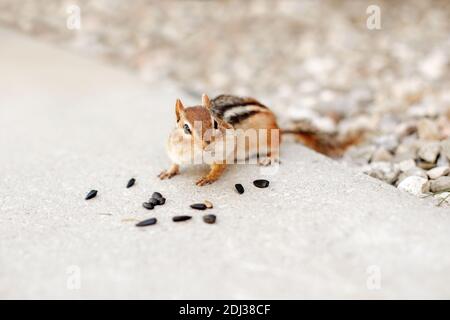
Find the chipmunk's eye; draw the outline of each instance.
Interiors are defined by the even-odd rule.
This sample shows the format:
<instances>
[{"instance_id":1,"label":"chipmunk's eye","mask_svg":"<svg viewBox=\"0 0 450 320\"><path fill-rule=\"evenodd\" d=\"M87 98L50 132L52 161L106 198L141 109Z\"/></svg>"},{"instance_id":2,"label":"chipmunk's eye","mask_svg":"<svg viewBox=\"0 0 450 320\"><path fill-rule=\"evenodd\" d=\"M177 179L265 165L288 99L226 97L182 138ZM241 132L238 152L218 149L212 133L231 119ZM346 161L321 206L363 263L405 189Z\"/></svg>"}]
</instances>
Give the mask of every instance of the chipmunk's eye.
<instances>
[{"instance_id":1,"label":"chipmunk's eye","mask_svg":"<svg viewBox=\"0 0 450 320\"><path fill-rule=\"evenodd\" d=\"M218 128L218 124L216 120L214 120L214 129L217 129Z\"/></svg>"},{"instance_id":2,"label":"chipmunk's eye","mask_svg":"<svg viewBox=\"0 0 450 320\"><path fill-rule=\"evenodd\" d=\"M183 128L185 133L187 134L191 134L191 131L188 125L186 124L185 123Z\"/></svg>"}]
</instances>

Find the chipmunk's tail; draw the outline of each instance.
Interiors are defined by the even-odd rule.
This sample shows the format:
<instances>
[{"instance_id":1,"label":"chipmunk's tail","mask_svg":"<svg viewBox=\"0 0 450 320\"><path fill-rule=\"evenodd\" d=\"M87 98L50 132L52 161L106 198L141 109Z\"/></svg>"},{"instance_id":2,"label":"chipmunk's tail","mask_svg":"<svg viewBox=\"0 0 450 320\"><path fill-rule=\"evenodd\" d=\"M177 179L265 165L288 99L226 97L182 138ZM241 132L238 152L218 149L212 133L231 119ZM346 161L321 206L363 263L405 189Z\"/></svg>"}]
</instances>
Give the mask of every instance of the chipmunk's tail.
<instances>
[{"instance_id":1,"label":"chipmunk's tail","mask_svg":"<svg viewBox=\"0 0 450 320\"><path fill-rule=\"evenodd\" d=\"M314 150L330 157L336 158L342 156L345 151L352 145L356 145L363 141L365 134L362 132L357 132L343 136L318 131L318 130L311 127L307 127L303 128L299 127L294 129L282 129L280 134L284 135L288 134L293 135L297 141Z\"/></svg>"}]
</instances>

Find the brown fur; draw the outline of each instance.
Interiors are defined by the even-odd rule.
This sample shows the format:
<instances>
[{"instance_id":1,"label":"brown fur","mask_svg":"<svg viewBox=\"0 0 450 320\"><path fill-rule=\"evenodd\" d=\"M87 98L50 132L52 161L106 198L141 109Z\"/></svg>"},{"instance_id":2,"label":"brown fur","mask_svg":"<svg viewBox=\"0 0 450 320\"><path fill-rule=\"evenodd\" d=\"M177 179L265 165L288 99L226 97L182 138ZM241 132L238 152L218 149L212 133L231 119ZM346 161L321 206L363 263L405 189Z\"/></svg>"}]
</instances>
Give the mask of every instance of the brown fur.
<instances>
[{"instance_id":1,"label":"brown fur","mask_svg":"<svg viewBox=\"0 0 450 320\"><path fill-rule=\"evenodd\" d=\"M297 141L314 150L330 157L336 158L342 156L345 151L351 146L360 143L364 139L364 135L362 133L358 133L353 135L349 135L345 137L339 137L335 135L321 132L314 130L298 128L291 130L282 130L282 134L294 134L296 141Z\"/></svg>"},{"instance_id":2,"label":"brown fur","mask_svg":"<svg viewBox=\"0 0 450 320\"><path fill-rule=\"evenodd\" d=\"M275 115L268 109L265 109L268 111L263 111L248 118L244 120L240 123L235 126L235 129L267 129L267 135L265 140L261 141L258 135L257 146L250 146L246 140L245 150L246 148L246 153L250 153L250 149L261 150L261 144L266 145L268 153L265 155L257 155L263 158L266 156L270 158L274 161L279 161L279 148L281 141L281 133L279 132L277 141L272 141L272 137L271 130L279 130Z\"/></svg>"},{"instance_id":3,"label":"brown fur","mask_svg":"<svg viewBox=\"0 0 450 320\"><path fill-rule=\"evenodd\" d=\"M190 107L185 109L184 119L191 125L191 128L196 129L195 122L201 122L201 132L197 132L198 137L202 139L205 137L205 133L207 130L212 128L212 125L211 116L208 110L205 108L201 106L193 106L195 107Z\"/></svg>"}]
</instances>

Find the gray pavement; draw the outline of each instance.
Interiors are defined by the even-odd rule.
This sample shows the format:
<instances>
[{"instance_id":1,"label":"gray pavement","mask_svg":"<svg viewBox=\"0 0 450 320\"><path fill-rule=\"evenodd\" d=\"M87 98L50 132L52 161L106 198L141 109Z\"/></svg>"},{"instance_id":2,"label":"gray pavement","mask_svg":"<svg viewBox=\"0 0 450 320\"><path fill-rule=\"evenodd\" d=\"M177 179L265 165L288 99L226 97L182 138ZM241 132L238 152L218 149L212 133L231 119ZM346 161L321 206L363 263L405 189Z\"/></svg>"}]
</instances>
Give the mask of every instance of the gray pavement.
<instances>
[{"instance_id":1,"label":"gray pavement","mask_svg":"<svg viewBox=\"0 0 450 320\"><path fill-rule=\"evenodd\" d=\"M160 181L154 176L169 164L164 149L165 139L174 122L174 103L180 91L164 82L157 87L148 87L132 75L89 59L73 55L4 30L0 30L0 217L0 298L207 298L450 298L450 218L448 209L435 208L428 201L415 198L379 181L358 173L296 144L287 142L282 149L282 164L278 173L269 177L271 184L268 189L257 189L250 183L262 175L257 166L233 166L218 183L200 188L193 183L204 171L202 167L183 170L183 174L168 181ZM207 225L201 220L202 212L193 212L188 205L206 199L213 201L218 220L215 225ZM147 212L140 204L154 191L161 191L168 199L165 206ZM158 225L139 229L134 226L135 222L152 216L158 217ZM193 221L176 224L170 220L176 214L193 214ZM86 202L83 197L91 189L99 190L98 197ZM246 194L238 195L232 187L240 181L246 188ZM138 179L135 187L126 190L125 185L130 177Z\"/></svg>"}]
</instances>

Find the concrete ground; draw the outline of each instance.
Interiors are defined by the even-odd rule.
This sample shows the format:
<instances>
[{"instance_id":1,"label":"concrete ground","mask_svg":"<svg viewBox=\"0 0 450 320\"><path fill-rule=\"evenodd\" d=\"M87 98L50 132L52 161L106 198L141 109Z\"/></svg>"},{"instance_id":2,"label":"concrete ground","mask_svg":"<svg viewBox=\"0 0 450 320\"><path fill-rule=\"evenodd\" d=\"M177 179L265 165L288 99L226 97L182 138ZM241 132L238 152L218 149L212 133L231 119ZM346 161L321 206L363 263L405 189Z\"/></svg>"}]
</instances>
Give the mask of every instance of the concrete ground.
<instances>
[{"instance_id":1,"label":"concrete ground","mask_svg":"<svg viewBox=\"0 0 450 320\"><path fill-rule=\"evenodd\" d=\"M250 183L263 175L257 166L237 166L230 168L219 182L202 188L195 186L194 181L204 172L204 168L194 168L169 181L159 181L155 175L169 163L164 150L166 135L174 124L174 104L178 90L165 83L149 88L130 74L62 51L1 29L0 79L0 298L253 298L450 298L450 217L448 209L440 209L370 177L362 175L296 144L286 143L282 151L283 162L277 174L268 176L271 183L269 189L257 189ZM218 218L216 225L207 225L201 220L202 212L195 212L187 206L205 199L212 201L216 207L207 213L215 213ZM167 198L166 205L147 212L141 205L154 191L161 191ZM136 229L135 222L153 216L159 219L158 225ZM171 221L172 215L191 214L194 220L176 224ZM99 190L98 197L86 202L83 198L91 188ZM238 196L233 187L238 182L246 186L246 193ZM125 185L130 177L138 179L135 187L126 190Z\"/></svg>"}]
</instances>

